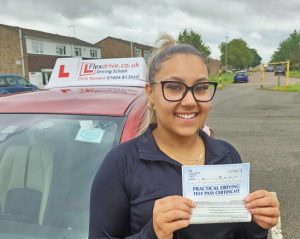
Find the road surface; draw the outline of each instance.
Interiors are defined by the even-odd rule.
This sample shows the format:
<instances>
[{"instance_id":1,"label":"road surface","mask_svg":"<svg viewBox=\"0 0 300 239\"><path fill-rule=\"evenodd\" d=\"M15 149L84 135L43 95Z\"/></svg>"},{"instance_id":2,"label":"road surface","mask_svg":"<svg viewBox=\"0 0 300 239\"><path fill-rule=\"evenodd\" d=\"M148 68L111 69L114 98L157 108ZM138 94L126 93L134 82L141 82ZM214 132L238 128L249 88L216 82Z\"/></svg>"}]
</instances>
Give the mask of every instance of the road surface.
<instances>
[{"instance_id":1,"label":"road surface","mask_svg":"<svg viewBox=\"0 0 300 239\"><path fill-rule=\"evenodd\" d=\"M276 92L265 89L260 89L260 72L251 74L249 83L234 84L223 89L217 91L207 123L214 130L216 138L224 139L234 145L239 152L243 161L251 163L251 191L262 188L276 192L281 204L281 218L283 237L285 239L293 239L300 238L300 125L300 93L286 92ZM269 88L276 84L276 77L271 73L266 73L265 88ZM297 81L299 79L291 79Z\"/></svg>"}]
</instances>

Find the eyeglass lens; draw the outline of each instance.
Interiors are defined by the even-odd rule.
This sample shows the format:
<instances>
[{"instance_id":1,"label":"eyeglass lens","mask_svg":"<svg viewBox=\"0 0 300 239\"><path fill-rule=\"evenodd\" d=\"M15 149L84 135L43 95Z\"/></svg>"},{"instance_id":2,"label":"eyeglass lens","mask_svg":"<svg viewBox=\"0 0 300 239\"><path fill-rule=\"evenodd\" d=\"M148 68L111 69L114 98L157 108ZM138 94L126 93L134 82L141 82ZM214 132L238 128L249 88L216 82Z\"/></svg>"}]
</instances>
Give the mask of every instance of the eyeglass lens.
<instances>
[{"instance_id":1,"label":"eyeglass lens","mask_svg":"<svg viewBox=\"0 0 300 239\"><path fill-rule=\"evenodd\" d=\"M164 86L163 87L164 95L167 101L168 100L173 101L177 101L182 100L186 93L187 89L186 85L180 82L165 82ZM210 101L215 91L215 85L210 83L211 82L204 82L206 83L201 83L197 84L192 87L193 94L196 100L199 101Z\"/></svg>"}]
</instances>

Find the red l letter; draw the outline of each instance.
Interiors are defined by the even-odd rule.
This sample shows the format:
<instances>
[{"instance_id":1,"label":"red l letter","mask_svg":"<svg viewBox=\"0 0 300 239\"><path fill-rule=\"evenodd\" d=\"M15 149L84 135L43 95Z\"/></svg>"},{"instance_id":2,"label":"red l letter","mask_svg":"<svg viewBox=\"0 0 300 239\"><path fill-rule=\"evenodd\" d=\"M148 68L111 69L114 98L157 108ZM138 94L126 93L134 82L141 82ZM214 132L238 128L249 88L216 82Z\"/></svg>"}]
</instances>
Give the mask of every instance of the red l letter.
<instances>
[{"instance_id":1,"label":"red l letter","mask_svg":"<svg viewBox=\"0 0 300 239\"><path fill-rule=\"evenodd\" d=\"M95 71L92 70L89 70L88 67L90 65L86 64L85 63L84 69L84 73L87 74L91 74Z\"/></svg>"},{"instance_id":2,"label":"red l letter","mask_svg":"<svg viewBox=\"0 0 300 239\"><path fill-rule=\"evenodd\" d=\"M59 78L65 78L69 77L69 72L64 72L65 68L64 70L65 66L66 65L60 65L59 72Z\"/></svg>"}]
</instances>

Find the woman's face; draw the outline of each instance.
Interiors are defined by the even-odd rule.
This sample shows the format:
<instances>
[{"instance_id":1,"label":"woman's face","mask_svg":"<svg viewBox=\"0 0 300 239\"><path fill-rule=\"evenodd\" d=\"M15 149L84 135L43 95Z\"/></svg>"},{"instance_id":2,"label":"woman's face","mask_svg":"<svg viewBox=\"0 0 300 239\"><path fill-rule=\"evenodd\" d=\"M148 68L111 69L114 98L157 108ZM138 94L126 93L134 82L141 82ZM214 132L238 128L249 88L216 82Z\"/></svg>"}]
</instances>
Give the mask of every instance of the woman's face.
<instances>
[{"instance_id":1,"label":"woman's face","mask_svg":"<svg viewBox=\"0 0 300 239\"><path fill-rule=\"evenodd\" d=\"M157 120L158 128L160 131L174 136L187 137L195 135L198 129L202 128L207 117L211 104L210 102L196 102L190 90L181 101L175 102L166 101L162 92L162 85L158 83L151 85L147 85L146 90L151 104L155 106L155 112ZM160 66L160 70L155 74L154 79L155 82L166 81L173 81L182 82L190 87L198 83L208 81L208 71L206 66L200 58L191 54L175 54L165 61Z\"/></svg>"}]
</instances>

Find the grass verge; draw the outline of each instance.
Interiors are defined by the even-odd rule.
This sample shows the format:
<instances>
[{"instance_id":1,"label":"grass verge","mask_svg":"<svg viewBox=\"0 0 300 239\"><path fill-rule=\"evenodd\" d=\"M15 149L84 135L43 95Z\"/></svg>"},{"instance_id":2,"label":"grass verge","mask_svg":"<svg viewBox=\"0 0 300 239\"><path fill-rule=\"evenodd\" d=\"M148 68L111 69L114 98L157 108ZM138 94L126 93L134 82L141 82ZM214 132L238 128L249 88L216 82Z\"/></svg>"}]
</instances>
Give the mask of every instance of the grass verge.
<instances>
[{"instance_id":1,"label":"grass verge","mask_svg":"<svg viewBox=\"0 0 300 239\"><path fill-rule=\"evenodd\" d=\"M225 74L225 73L220 76L218 74L214 74L209 76L209 81L217 82L219 83L219 87L221 86L223 87L231 84L232 82L233 84L233 79L234 73L229 73Z\"/></svg>"},{"instance_id":2,"label":"grass verge","mask_svg":"<svg viewBox=\"0 0 300 239\"><path fill-rule=\"evenodd\" d=\"M295 85L282 86L278 86L280 87L276 86L272 87L271 89L276 91L280 91L295 92L300 92L300 84L293 84Z\"/></svg>"},{"instance_id":3,"label":"grass verge","mask_svg":"<svg viewBox=\"0 0 300 239\"><path fill-rule=\"evenodd\" d=\"M300 78L300 70L296 70L294 71L290 71L289 73L289 77L294 78Z\"/></svg>"}]
</instances>

